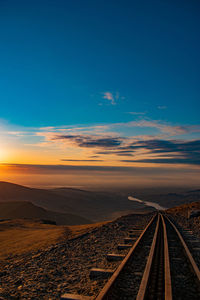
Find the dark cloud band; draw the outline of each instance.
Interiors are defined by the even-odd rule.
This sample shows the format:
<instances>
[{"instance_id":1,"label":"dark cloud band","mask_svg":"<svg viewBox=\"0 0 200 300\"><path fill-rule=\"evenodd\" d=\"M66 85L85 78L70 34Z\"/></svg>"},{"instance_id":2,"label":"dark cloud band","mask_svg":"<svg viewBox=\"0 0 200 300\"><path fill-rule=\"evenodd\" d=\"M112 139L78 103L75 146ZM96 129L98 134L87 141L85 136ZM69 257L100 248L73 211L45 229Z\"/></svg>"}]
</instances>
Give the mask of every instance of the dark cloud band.
<instances>
[{"instance_id":1,"label":"dark cloud band","mask_svg":"<svg viewBox=\"0 0 200 300\"><path fill-rule=\"evenodd\" d=\"M121 162L137 162L148 163L171 164L185 164L200 165L200 140L187 141L173 140L160 140L156 139L152 140L136 141L134 142L127 138L117 137L119 138L108 137L102 138L86 135L58 135L54 137L53 136L52 140L65 140L72 141L79 147L94 148L101 149L101 151L96 150L94 154L103 155L112 155L128 157L134 156L137 151L137 156L140 155L140 151L146 151L147 155L156 155L156 157L150 157L145 159L133 160L121 160ZM78 160L65 160L68 161L80 161ZM84 160L87 161L94 161L92 160Z\"/></svg>"},{"instance_id":2,"label":"dark cloud band","mask_svg":"<svg viewBox=\"0 0 200 300\"><path fill-rule=\"evenodd\" d=\"M122 141L122 139L118 138L96 138L91 136L77 135L58 135L54 137L53 136L52 140L69 140L74 142L80 147L88 147L93 148L97 147L104 148L108 148L117 147L121 145Z\"/></svg>"}]
</instances>

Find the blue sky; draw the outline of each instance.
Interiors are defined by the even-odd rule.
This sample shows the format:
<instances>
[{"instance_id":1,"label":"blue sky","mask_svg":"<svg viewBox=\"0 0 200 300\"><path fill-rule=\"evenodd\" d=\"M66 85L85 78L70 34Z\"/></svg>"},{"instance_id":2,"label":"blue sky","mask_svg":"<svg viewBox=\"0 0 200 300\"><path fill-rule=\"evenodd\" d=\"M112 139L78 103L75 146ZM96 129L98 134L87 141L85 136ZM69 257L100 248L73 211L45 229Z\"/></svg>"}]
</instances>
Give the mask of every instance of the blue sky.
<instances>
[{"instance_id":1,"label":"blue sky","mask_svg":"<svg viewBox=\"0 0 200 300\"><path fill-rule=\"evenodd\" d=\"M0 118L1 136L3 157L1 161L16 163L28 162L53 164L85 161L89 164L106 165L132 165L132 160L145 166L151 158L151 164L183 164L200 165L199 137L200 129L199 119L200 103L199 99L200 93L199 79L200 71L200 45L199 34L200 22L199 17L200 5L199 1L156 0L94 1L63 1L59 0L25 1L8 1L0 0L0 99L1 103Z\"/></svg>"},{"instance_id":2,"label":"blue sky","mask_svg":"<svg viewBox=\"0 0 200 300\"><path fill-rule=\"evenodd\" d=\"M200 1L44 1L22 1L0 1L0 8L1 48L0 47L1 67L0 76L1 118L5 119L14 124L29 126L41 126L129 121L137 117L126 113L130 112L144 112L148 117L183 124L196 124L199 120L199 54L200 50L199 33L200 24L199 17ZM119 96L114 105L102 98L105 91Z\"/></svg>"}]
</instances>

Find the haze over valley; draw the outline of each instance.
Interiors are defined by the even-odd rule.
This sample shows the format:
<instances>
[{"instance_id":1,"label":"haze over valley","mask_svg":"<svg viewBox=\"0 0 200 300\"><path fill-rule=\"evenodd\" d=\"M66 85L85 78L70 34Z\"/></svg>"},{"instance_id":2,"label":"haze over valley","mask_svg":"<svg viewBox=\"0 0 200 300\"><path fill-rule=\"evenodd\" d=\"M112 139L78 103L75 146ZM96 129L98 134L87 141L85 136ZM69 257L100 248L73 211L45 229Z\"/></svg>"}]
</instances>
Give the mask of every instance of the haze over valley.
<instances>
[{"instance_id":1,"label":"haze over valley","mask_svg":"<svg viewBox=\"0 0 200 300\"><path fill-rule=\"evenodd\" d=\"M200 190L196 190L171 192L166 192L154 189L149 190L133 190L131 194L141 200L137 201L129 201L130 191L96 191L90 191L72 188L41 189L37 189L6 182L0 182L0 219L7 219L25 218L30 219L41 219L54 221L57 225L74 225L98 222L108 220L130 213L143 213L154 210L156 205L167 208L186 203L197 201L200 199ZM153 206L145 205L145 201L149 202Z\"/></svg>"}]
</instances>

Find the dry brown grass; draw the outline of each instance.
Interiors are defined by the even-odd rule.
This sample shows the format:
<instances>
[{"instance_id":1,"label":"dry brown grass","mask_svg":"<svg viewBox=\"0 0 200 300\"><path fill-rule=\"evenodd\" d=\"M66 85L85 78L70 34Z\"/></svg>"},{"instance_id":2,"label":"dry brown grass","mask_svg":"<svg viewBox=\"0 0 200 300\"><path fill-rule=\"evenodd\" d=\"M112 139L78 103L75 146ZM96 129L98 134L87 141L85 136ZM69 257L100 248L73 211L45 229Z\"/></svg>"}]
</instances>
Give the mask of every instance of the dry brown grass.
<instances>
[{"instance_id":1,"label":"dry brown grass","mask_svg":"<svg viewBox=\"0 0 200 300\"><path fill-rule=\"evenodd\" d=\"M191 203L183 204L179 206L174 207L169 209L167 209L167 213L175 214L175 215L177 214L182 215L186 217L188 216L188 211L193 210L199 210L200 208L200 202L193 202Z\"/></svg>"},{"instance_id":2,"label":"dry brown grass","mask_svg":"<svg viewBox=\"0 0 200 300\"><path fill-rule=\"evenodd\" d=\"M69 231L70 229L71 235L72 238L85 233L94 228L100 227L101 226L109 222L110 221L103 221L105 222L101 222L93 224L80 225L68 226Z\"/></svg>"},{"instance_id":3,"label":"dry brown grass","mask_svg":"<svg viewBox=\"0 0 200 300\"><path fill-rule=\"evenodd\" d=\"M38 221L20 220L13 220L0 222L0 245L1 243L0 252L0 259L4 259L9 256L18 255L24 254L24 253L40 249L43 249L56 243L64 239L72 238L85 233L93 228L98 227L106 223L107 222L100 223L83 225L73 226L60 226L44 224Z\"/></svg>"}]
</instances>

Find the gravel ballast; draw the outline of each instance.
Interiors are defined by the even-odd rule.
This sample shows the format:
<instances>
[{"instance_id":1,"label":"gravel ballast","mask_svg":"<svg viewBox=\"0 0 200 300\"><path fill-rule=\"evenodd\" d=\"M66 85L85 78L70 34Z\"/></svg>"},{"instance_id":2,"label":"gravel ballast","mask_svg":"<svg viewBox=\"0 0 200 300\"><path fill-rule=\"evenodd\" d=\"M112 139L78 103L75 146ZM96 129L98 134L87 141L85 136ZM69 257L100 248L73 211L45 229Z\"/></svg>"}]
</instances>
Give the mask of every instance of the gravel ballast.
<instances>
[{"instance_id":1,"label":"gravel ballast","mask_svg":"<svg viewBox=\"0 0 200 300\"><path fill-rule=\"evenodd\" d=\"M62 294L67 293L74 293L91 296L96 296L105 283L106 279L96 280L90 280L89 275L91 268L102 268L115 269L120 262L108 262L105 256L109 253L115 253L126 254L128 250L122 252L117 250L117 245L123 242L123 239L128 236L128 230L132 227L143 229L152 218L152 214L146 215L134 215L124 216L114 221L93 229L86 234L70 240L66 238L62 241L46 249L28 253L5 260L1 262L0 271L0 279L1 283L0 290L0 299L59 299Z\"/></svg>"}]
</instances>

